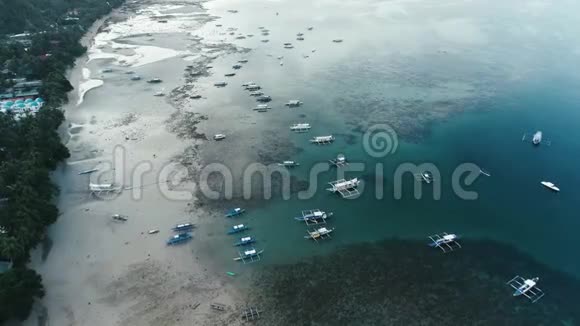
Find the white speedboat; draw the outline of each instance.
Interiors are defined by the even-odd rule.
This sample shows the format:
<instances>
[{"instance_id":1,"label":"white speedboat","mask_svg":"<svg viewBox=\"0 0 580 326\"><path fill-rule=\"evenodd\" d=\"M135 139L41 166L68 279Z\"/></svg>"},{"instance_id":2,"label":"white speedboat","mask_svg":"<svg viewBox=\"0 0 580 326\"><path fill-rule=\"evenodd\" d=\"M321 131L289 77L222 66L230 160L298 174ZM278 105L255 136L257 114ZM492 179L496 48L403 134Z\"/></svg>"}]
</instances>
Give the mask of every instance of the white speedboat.
<instances>
[{"instance_id":1,"label":"white speedboat","mask_svg":"<svg viewBox=\"0 0 580 326\"><path fill-rule=\"evenodd\" d=\"M546 181L542 181L541 184L547 188L556 192L559 192L560 190L554 183Z\"/></svg>"}]
</instances>

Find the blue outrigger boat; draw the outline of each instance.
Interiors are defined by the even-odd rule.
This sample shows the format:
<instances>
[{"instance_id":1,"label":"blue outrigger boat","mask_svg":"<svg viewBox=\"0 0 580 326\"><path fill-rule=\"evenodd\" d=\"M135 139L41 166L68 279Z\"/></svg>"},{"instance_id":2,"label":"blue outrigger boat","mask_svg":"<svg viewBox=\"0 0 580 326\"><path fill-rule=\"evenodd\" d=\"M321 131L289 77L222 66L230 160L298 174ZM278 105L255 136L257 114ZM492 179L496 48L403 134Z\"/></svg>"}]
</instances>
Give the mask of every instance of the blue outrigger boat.
<instances>
[{"instance_id":1,"label":"blue outrigger boat","mask_svg":"<svg viewBox=\"0 0 580 326\"><path fill-rule=\"evenodd\" d=\"M233 234L242 232L248 229L249 229L249 227L243 224L239 224L232 227L228 232L228 234Z\"/></svg>"},{"instance_id":2,"label":"blue outrigger boat","mask_svg":"<svg viewBox=\"0 0 580 326\"><path fill-rule=\"evenodd\" d=\"M181 233L171 237L168 241L167 239L167 245L176 245L182 243L183 243L192 239L192 235L189 233Z\"/></svg>"},{"instance_id":3,"label":"blue outrigger boat","mask_svg":"<svg viewBox=\"0 0 580 326\"><path fill-rule=\"evenodd\" d=\"M178 224L174 227L171 229L176 232L187 231L191 230L196 227L195 226L195 225L191 223L184 223L182 224Z\"/></svg>"},{"instance_id":4,"label":"blue outrigger boat","mask_svg":"<svg viewBox=\"0 0 580 326\"><path fill-rule=\"evenodd\" d=\"M245 213L245 209L239 208L235 208L227 212L226 213L225 217L233 217L241 215Z\"/></svg>"},{"instance_id":5,"label":"blue outrigger boat","mask_svg":"<svg viewBox=\"0 0 580 326\"><path fill-rule=\"evenodd\" d=\"M241 240L235 243L234 242L234 246L243 246L257 242L256 241L255 239L249 236L247 237L243 237L239 239Z\"/></svg>"}]
</instances>

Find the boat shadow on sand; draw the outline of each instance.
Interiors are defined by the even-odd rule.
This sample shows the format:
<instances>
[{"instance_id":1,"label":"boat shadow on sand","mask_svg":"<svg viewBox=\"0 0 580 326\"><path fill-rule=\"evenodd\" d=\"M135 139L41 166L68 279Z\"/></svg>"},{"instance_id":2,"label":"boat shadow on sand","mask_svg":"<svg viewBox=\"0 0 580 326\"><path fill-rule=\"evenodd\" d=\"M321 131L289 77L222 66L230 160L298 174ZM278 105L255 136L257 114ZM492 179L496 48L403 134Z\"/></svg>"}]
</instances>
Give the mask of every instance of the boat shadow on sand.
<instances>
[{"instance_id":1,"label":"boat shadow on sand","mask_svg":"<svg viewBox=\"0 0 580 326\"><path fill-rule=\"evenodd\" d=\"M580 281L566 274L554 270L509 246L491 242L462 242L464 249L447 255L428 247L424 243L413 241L389 240L379 243L355 245L344 247L329 255L309 258L299 263L287 265L265 265L255 273L250 297L268 312L260 322L266 325L436 325L444 324L469 325L572 325L580 321L580 312L576 296L580 291ZM524 298L513 298L511 288L505 284L515 275L528 273L540 276L542 288L546 291L546 296L539 302L533 304Z\"/></svg>"}]
</instances>

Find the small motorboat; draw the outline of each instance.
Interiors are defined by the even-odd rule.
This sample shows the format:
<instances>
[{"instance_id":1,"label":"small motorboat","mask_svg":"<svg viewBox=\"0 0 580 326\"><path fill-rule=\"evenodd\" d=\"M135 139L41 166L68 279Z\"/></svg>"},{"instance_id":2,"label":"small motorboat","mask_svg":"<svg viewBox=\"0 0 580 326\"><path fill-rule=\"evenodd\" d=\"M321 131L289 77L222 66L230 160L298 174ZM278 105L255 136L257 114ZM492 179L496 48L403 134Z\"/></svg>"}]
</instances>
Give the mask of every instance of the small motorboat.
<instances>
[{"instance_id":1,"label":"small motorboat","mask_svg":"<svg viewBox=\"0 0 580 326\"><path fill-rule=\"evenodd\" d=\"M535 145L539 145L542 141L542 131L538 131L533 135L532 139L532 143Z\"/></svg>"},{"instance_id":2,"label":"small motorboat","mask_svg":"<svg viewBox=\"0 0 580 326\"><path fill-rule=\"evenodd\" d=\"M242 67L242 65L236 64L237 65L233 65L232 68L235 69L241 69Z\"/></svg>"},{"instance_id":3,"label":"small motorboat","mask_svg":"<svg viewBox=\"0 0 580 326\"><path fill-rule=\"evenodd\" d=\"M189 233L181 233L176 235L175 235L168 239L167 241L167 245L175 245L179 244L184 243L192 239L192 235Z\"/></svg>"},{"instance_id":4,"label":"small motorboat","mask_svg":"<svg viewBox=\"0 0 580 326\"><path fill-rule=\"evenodd\" d=\"M334 39L333 42L336 43L341 43L344 41L341 39Z\"/></svg>"},{"instance_id":5,"label":"small motorboat","mask_svg":"<svg viewBox=\"0 0 580 326\"><path fill-rule=\"evenodd\" d=\"M226 77L232 77L236 75L235 73L228 73L223 75Z\"/></svg>"},{"instance_id":6,"label":"small motorboat","mask_svg":"<svg viewBox=\"0 0 580 326\"><path fill-rule=\"evenodd\" d=\"M189 223L181 223L183 224L178 224L174 227L172 229L173 231L178 232L187 231L191 230L195 228L195 224Z\"/></svg>"},{"instance_id":7,"label":"small motorboat","mask_svg":"<svg viewBox=\"0 0 580 326\"><path fill-rule=\"evenodd\" d=\"M165 96L165 93L163 91L159 91L153 94L155 95L153 96L157 97L161 97Z\"/></svg>"},{"instance_id":8,"label":"small motorboat","mask_svg":"<svg viewBox=\"0 0 580 326\"><path fill-rule=\"evenodd\" d=\"M153 230L149 230L148 233L149 234L156 234L160 232L160 230L158 229L151 229Z\"/></svg>"},{"instance_id":9,"label":"small motorboat","mask_svg":"<svg viewBox=\"0 0 580 326\"><path fill-rule=\"evenodd\" d=\"M298 42L299 41L303 41L304 39L304 37L297 37Z\"/></svg>"},{"instance_id":10,"label":"small motorboat","mask_svg":"<svg viewBox=\"0 0 580 326\"><path fill-rule=\"evenodd\" d=\"M234 234L244 232L244 231L249 229L250 228L246 225L243 224L239 224L234 226L226 233L229 234Z\"/></svg>"},{"instance_id":11,"label":"small motorboat","mask_svg":"<svg viewBox=\"0 0 580 326\"><path fill-rule=\"evenodd\" d=\"M263 92L255 91L256 92L252 92L248 95L253 96L261 96L265 94Z\"/></svg>"},{"instance_id":12,"label":"small motorboat","mask_svg":"<svg viewBox=\"0 0 580 326\"><path fill-rule=\"evenodd\" d=\"M225 217L233 217L241 215L245 213L245 209L241 208L235 208L231 210L230 209L227 213L226 211Z\"/></svg>"},{"instance_id":13,"label":"small motorboat","mask_svg":"<svg viewBox=\"0 0 580 326\"><path fill-rule=\"evenodd\" d=\"M130 79L130 80L135 81L141 80L141 77L137 75L133 75L135 76L131 76Z\"/></svg>"},{"instance_id":14,"label":"small motorboat","mask_svg":"<svg viewBox=\"0 0 580 326\"><path fill-rule=\"evenodd\" d=\"M162 81L162 80L158 78L154 78L147 81L149 83L161 83Z\"/></svg>"},{"instance_id":15,"label":"small motorboat","mask_svg":"<svg viewBox=\"0 0 580 326\"><path fill-rule=\"evenodd\" d=\"M300 165L300 164L294 161L284 161L280 163L277 164L280 166L286 167L289 168L296 167Z\"/></svg>"},{"instance_id":16,"label":"small motorboat","mask_svg":"<svg viewBox=\"0 0 580 326\"><path fill-rule=\"evenodd\" d=\"M218 134L214 135L214 140L218 141L223 140L227 137L226 136L225 134Z\"/></svg>"},{"instance_id":17,"label":"small motorboat","mask_svg":"<svg viewBox=\"0 0 580 326\"><path fill-rule=\"evenodd\" d=\"M269 102L273 99L269 96L263 95L258 97L255 99L259 102Z\"/></svg>"},{"instance_id":18,"label":"small motorboat","mask_svg":"<svg viewBox=\"0 0 580 326\"><path fill-rule=\"evenodd\" d=\"M238 63L246 63L249 61L246 59L241 59L243 60L239 60ZM251 35L250 33L249 35Z\"/></svg>"},{"instance_id":19,"label":"small motorboat","mask_svg":"<svg viewBox=\"0 0 580 326\"><path fill-rule=\"evenodd\" d=\"M523 284L517 288L513 294L514 297L518 296L523 295L534 287L535 287L539 279L537 276L536 278L524 280Z\"/></svg>"},{"instance_id":20,"label":"small motorboat","mask_svg":"<svg viewBox=\"0 0 580 326\"><path fill-rule=\"evenodd\" d=\"M547 188L555 192L559 192L560 190L554 183L546 181L542 181L541 184Z\"/></svg>"},{"instance_id":21,"label":"small motorboat","mask_svg":"<svg viewBox=\"0 0 580 326\"><path fill-rule=\"evenodd\" d=\"M257 241L253 238L249 236L245 237L242 237L238 242L234 243L234 246L243 246L251 244L256 242Z\"/></svg>"},{"instance_id":22,"label":"small motorboat","mask_svg":"<svg viewBox=\"0 0 580 326\"><path fill-rule=\"evenodd\" d=\"M221 82L216 82L215 81L214 86L219 87L225 87L227 84L227 82L223 81L219 81Z\"/></svg>"}]
</instances>

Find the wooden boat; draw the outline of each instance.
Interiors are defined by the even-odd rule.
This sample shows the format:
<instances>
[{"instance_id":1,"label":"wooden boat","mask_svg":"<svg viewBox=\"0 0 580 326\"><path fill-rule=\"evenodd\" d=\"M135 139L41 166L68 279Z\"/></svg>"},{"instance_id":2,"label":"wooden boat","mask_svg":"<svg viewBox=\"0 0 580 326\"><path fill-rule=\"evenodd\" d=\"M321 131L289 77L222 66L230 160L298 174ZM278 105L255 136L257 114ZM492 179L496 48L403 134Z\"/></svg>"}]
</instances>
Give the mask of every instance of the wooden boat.
<instances>
[{"instance_id":1,"label":"wooden boat","mask_svg":"<svg viewBox=\"0 0 580 326\"><path fill-rule=\"evenodd\" d=\"M255 91L253 92L252 92L248 95L253 96L261 96L265 94L263 92Z\"/></svg>"},{"instance_id":2,"label":"wooden boat","mask_svg":"<svg viewBox=\"0 0 580 326\"><path fill-rule=\"evenodd\" d=\"M228 234L233 234L237 233L244 232L244 231L249 229L249 227L243 224L239 224L232 227L227 233Z\"/></svg>"},{"instance_id":3,"label":"wooden boat","mask_svg":"<svg viewBox=\"0 0 580 326\"><path fill-rule=\"evenodd\" d=\"M261 89L261 87L255 84L252 84L245 86L245 89L249 91L256 91Z\"/></svg>"},{"instance_id":4,"label":"wooden boat","mask_svg":"<svg viewBox=\"0 0 580 326\"><path fill-rule=\"evenodd\" d=\"M245 209L239 208L235 208L227 212L226 213L225 217L233 217L241 215L245 213Z\"/></svg>"},{"instance_id":5,"label":"wooden boat","mask_svg":"<svg viewBox=\"0 0 580 326\"><path fill-rule=\"evenodd\" d=\"M246 59L241 59L243 60L239 60L238 63L246 63L249 61ZM247 35L251 35L253 34L249 34Z\"/></svg>"},{"instance_id":6,"label":"wooden boat","mask_svg":"<svg viewBox=\"0 0 580 326\"><path fill-rule=\"evenodd\" d=\"M186 231L193 230L191 229L195 228L195 224L189 223L181 223L183 224L178 224L174 227L171 229L176 232Z\"/></svg>"},{"instance_id":7,"label":"wooden boat","mask_svg":"<svg viewBox=\"0 0 580 326\"><path fill-rule=\"evenodd\" d=\"M257 105L257 107L252 110L254 110L260 112L268 112L266 111L272 108L268 106L270 105L264 104L259 104L261 105Z\"/></svg>"},{"instance_id":8,"label":"wooden boat","mask_svg":"<svg viewBox=\"0 0 580 326\"><path fill-rule=\"evenodd\" d=\"M189 233L181 233L171 237L168 241L167 239L167 245L174 245L186 242L192 239L192 235Z\"/></svg>"},{"instance_id":9,"label":"wooden boat","mask_svg":"<svg viewBox=\"0 0 580 326\"><path fill-rule=\"evenodd\" d=\"M253 238L249 236L247 237L242 237L238 242L234 243L234 246L243 246L251 244L256 242L257 241Z\"/></svg>"},{"instance_id":10,"label":"wooden boat","mask_svg":"<svg viewBox=\"0 0 580 326\"><path fill-rule=\"evenodd\" d=\"M297 123L290 126L290 130L296 132L305 132L311 129L311 125L308 123Z\"/></svg>"},{"instance_id":11,"label":"wooden boat","mask_svg":"<svg viewBox=\"0 0 580 326\"><path fill-rule=\"evenodd\" d=\"M344 41L341 39L334 39L333 42L336 43L340 43Z\"/></svg>"},{"instance_id":12,"label":"wooden boat","mask_svg":"<svg viewBox=\"0 0 580 326\"><path fill-rule=\"evenodd\" d=\"M228 73L223 75L226 77L232 77L236 75L235 73Z\"/></svg>"}]
</instances>

